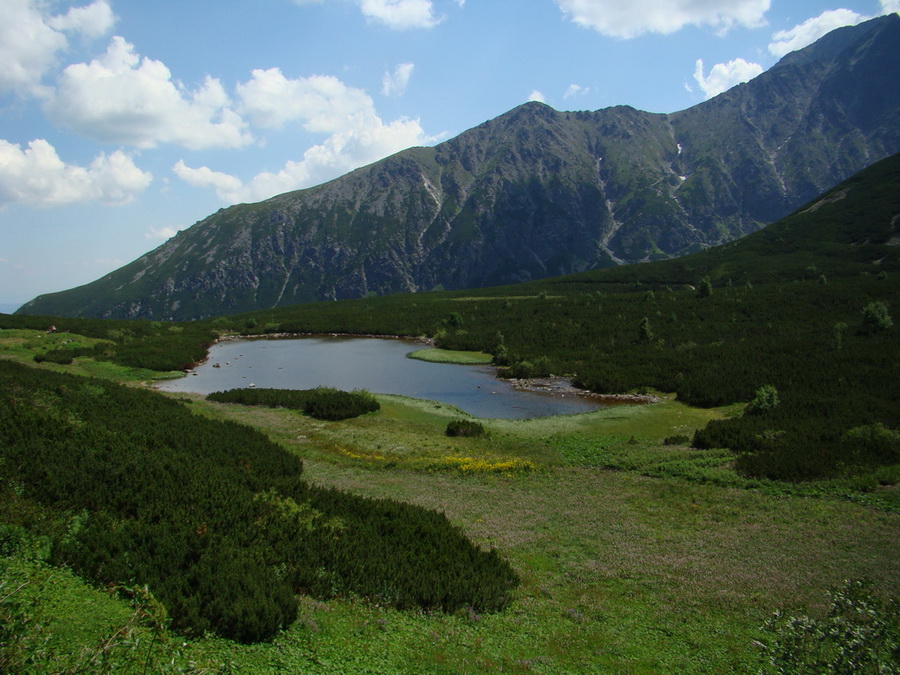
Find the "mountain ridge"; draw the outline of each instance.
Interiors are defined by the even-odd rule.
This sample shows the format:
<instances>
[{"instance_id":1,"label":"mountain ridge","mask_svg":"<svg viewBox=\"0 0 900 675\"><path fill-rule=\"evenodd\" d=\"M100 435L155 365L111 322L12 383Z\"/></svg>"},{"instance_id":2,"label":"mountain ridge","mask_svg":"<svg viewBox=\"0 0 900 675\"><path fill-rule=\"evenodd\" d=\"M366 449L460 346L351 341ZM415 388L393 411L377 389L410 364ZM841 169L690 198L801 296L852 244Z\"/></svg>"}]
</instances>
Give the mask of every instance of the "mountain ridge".
<instances>
[{"instance_id":1,"label":"mountain ridge","mask_svg":"<svg viewBox=\"0 0 900 675\"><path fill-rule=\"evenodd\" d=\"M220 210L130 264L84 287L38 297L18 310L22 313L129 318L191 319L309 301L513 283L619 264L674 257L736 239L778 219L860 169L900 149L900 16L892 15L833 32L801 51L787 55L769 71L706 102L675 113L650 113L622 105L591 112L560 112L540 103L527 103L432 147L411 148L318 186Z\"/></svg>"}]
</instances>

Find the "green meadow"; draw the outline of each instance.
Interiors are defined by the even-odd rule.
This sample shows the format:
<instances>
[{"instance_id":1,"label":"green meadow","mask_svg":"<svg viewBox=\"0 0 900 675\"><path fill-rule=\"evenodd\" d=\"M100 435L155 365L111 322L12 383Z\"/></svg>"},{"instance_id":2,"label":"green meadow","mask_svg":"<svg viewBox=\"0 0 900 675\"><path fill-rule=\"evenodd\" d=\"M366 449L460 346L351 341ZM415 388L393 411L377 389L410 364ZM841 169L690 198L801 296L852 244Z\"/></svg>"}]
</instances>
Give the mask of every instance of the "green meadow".
<instances>
[{"instance_id":1,"label":"green meadow","mask_svg":"<svg viewBox=\"0 0 900 675\"><path fill-rule=\"evenodd\" d=\"M91 587L64 568L52 568L37 559L9 558L4 570L4 602L27 599L41 634L44 672L148 667L154 672L461 673L679 672L690 673L757 672L767 634L761 628L775 610L823 613L828 590L848 578L869 578L881 594L896 594L900 570L900 514L847 500L835 484L791 486L749 482L735 473L731 453L663 444L665 438L690 434L711 420L737 414L736 408L694 409L667 397L648 405L618 405L593 413L534 420L481 420L488 433L478 438L447 438L447 422L467 416L445 404L379 395L381 411L341 422L318 421L294 411L209 402L198 396L179 397L198 416L253 426L303 461L306 481L360 495L402 501L442 512L478 546L497 549L522 579L509 608L499 612L458 611L453 613L400 610L357 598L314 599L301 596L297 621L266 643L243 645L210 635L188 639L169 631L153 609Z\"/></svg>"},{"instance_id":2,"label":"green meadow","mask_svg":"<svg viewBox=\"0 0 900 675\"><path fill-rule=\"evenodd\" d=\"M504 288L413 294L276 308L189 323L0 316L0 672L491 673L746 673L899 672L900 664L900 352L895 323L900 300L898 231L900 158L892 158L848 181L818 203L735 243L679 259L603 270ZM453 363L494 363L500 376L521 379L563 376L591 394L653 398L654 403L613 405L591 413L530 420L475 419L440 402L359 393L371 412L333 422L284 407L261 407L151 391L154 379L176 376L200 361L220 336L319 333L427 337L438 348L415 355Z\"/></svg>"}]
</instances>

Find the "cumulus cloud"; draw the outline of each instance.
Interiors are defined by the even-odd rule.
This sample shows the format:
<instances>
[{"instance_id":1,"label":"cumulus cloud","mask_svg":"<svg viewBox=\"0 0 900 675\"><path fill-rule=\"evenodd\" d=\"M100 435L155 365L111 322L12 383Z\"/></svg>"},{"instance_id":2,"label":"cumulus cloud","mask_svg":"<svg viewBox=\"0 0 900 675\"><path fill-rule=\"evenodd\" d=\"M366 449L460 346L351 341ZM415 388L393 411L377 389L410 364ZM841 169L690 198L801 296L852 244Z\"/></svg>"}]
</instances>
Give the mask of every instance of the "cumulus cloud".
<instances>
[{"instance_id":1,"label":"cumulus cloud","mask_svg":"<svg viewBox=\"0 0 900 675\"><path fill-rule=\"evenodd\" d=\"M719 0L633 0L627 3L616 0L556 0L559 7L568 18L578 25L595 30L605 35L620 38L633 38L645 33L671 34L689 25L711 27L722 34L735 26L756 27L763 24L772 0L734 0L724 3Z\"/></svg>"},{"instance_id":2,"label":"cumulus cloud","mask_svg":"<svg viewBox=\"0 0 900 675\"><path fill-rule=\"evenodd\" d=\"M111 30L115 22L115 18L112 10L105 0L97 0L91 5L84 7L73 7L64 15L53 17L48 22L51 27L60 31L74 31L91 38L97 38L101 37Z\"/></svg>"},{"instance_id":3,"label":"cumulus cloud","mask_svg":"<svg viewBox=\"0 0 900 675\"><path fill-rule=\"evenodd\" d=\"M53 146L44 139L32 140L24 150L18 145L0 139L0 204L19 203L41 206L58 206L81 202L97 201L110 204L119 204L128 202L146 189L152 181L152 175L139 169L128 155L119 150L107 155L101 152L88 167L66 164L61 160Z\"/></svg>"},{"instance_id":4,"label":"cumulus cloud","mask_svg":"<svg viewBox=\"0 0 900 675\"><path fill-rule=\"evenodd\" d=\"M753 62L748 62L741 58L737 58L727 63L720 63L713 66L708 76L704 75L704 65L702 59L697 59L694 78L704 93L707 99L717 95L736 85L750 80L763 72L762 66Z\"/></svg>"},{"instance_id":5,"label":"cumulus cloud","mask_svg":"<svg viewBox=\"0 0 900 675\"><path fill-rule=\"evenodd\" d=\"M578 95L582 95L586 94L591 90L587 87L583 87L577 84L570 84L567 88L562 97L567 100Z\"/></svg>"},{"instance_id":6,"label":"cumulus cloud","mask_svg":"<svg viewBox=\"0 0 900 675\"><path fill-rule=\"evenodd\" d=\"M780 57L809 45L831 31L844 26L855 25L870 18L848 9L827 10L816 17L811 18L790 29L776 32L773 36L772 41L768 46L769 52L775 56Z\"/></svg>"},{"instance_id":7,"label":"cumulus cloud","mask_svg":"<svg viewBox=\"0 0 900 675\"><path fill-rule=\"evenodd\" d=\"M401 63L395 69L393 73L385 73L383 77L382 89L382 93L387 96L401 96L405 93L414 69L414 64L410 63Z\"/></svg>"},{"instance_id":8,"label":"cumulus cloud","mask_svg":"<svg viewBox=\"0 0 900 675\"><path fill-rule=\"evenodd\" d=\"M304 128L311 132L331 133L337 131L346 123L346 119L361 111L374 111L373 100L362 90L349 87L334 76L315 76L293 79L286 78L277 67L266 70L253 70L250 81L237 85L237 94L240 100L240 110L258 126L270 128L280 128L291 121L302 121Z\"/></svg>"},{"instance_id":9,"label":"cumulus cloud","mask_svg":"<svg viewBox=\"0 0 900 675\"><path fill-rule=\"evenodd\" d=\"M70 9L67 14L60 16L47 16L43 11L47 5L33 0L0 0L0 6L3 12L3 20L0 24L0 62L3 66L0 70L0 92L12 92L28 96L46 96L49 90L41 83L42 78L55 64L59 53L67 49L68 41L65 32L74 32L97 38L111 28L114 18L111 10L105 0L99 0L86 7Z\"/></svg>"},{"instance_id":10,"label":"cumulus cloud","mask_svg":"<svg viewBox=\"0 0 900 675\"><path fill-rule=\"evenodd\" d=\"M431 0L360 0L360 9L366 17L382 23L390 28L397 30L416 28L430 28L440 23L441 19L435 16Z\"/></svg>"},{"instance_id":11,"label":"cumulus cloud","mask_svg":"<svg viewBox=\"0 0 900 675\"><path fill-rule=\"evenodd\" d=\"M789 53L803 48L814 42L829 32L838 28L855 25L873 18L847 9L828 10L797 25L790 29L776 32L772 37L772 41L768 46L769 52L775 56L782 57ZM880 0L881 15L900 12L900 0Z\"/></svg>"},{"instance_id":12,"label":"cumulus cloud","mask_svg":"<svg viewBox=\"0 0 900 675\"><path fill-rule=\"evenodd\" d=\"M159 228L155 228L151 226L145 234L145 238L149 240L167 240L174 236L180 230L170 226L164 226Z\"/></svg>"},{"instance_id":13,"label":"cumulus cloud","mask_svg":"<svg viewBox=\"0 0 900 675\"><path fill-rule=\"evenodd\" d=\"M214 171L206 167L194 168L189 167L180 159L172 168L177 177L193 187L213 187L219 195L235 195L239 193L242 187L241 181L236 177L220 172Z\"/></svg>"},{"instance_id":14,"label":"cumulus cloud","mask_svg":"<svg viewBox=\"0 0 900 675\"><path fill-rule=\"evenodd\" d=\"M225 203L260 200L284 192L317 184L411 146L429 143L437 139L426 135L418 120L402 118L386 123L378 115L371 97L362 90L350 87L331 75L292 79L285 77L279 69L253 70L251 79L237 86L240 111L257 126L269 128L281 128L290 123L300 124L307 131L328 136L323 142L306 150L302 159L289 161L279 172L262 172L246 183L234 176L203 167L191 167L181 160L172 168L177 177L193 186L213 188Z\"/></svg>"},{"instance_id":15,"label":"cumulus cloud","mask_svg":"<svg viewBox=\"0 0 900 675\"><path fill-rule=\"evenodd\" d=\"M379 117L360 113L347 120L345 128L333 134L324 143L310 147L299 161L289 161L276 173L263 171L246 184L236 177L204 167L192 168L180 160L173 169L177 176L192 186L213 188L221 200L228 204L257 201L285 192L315 185L409 147L433 141L433 137L426 136L418 120L399 119L386 125Z\"/></svg>"},{"instance_id":16,"label":"cumulus cloud","mask_svg":"<svg viewBox=\"0 0 900 675\"><path fill-rule=\"evenodd\" d=\"M162 62L139 56L133 46L117 35L112 40L105 54L91 62L70 65L62 73L57 89L45 106L47 114L57 122L83 135L103 142L125 144L145 148L154 147L162 143L173 143L191 149L242 147L253 141L246 124L232 108L229 98L219 80L208 77L200 87L192 91L173 81L169 70Z\"/></svg>"},{"instance_id":17,"label":"cumulus cloud","mask_svg":"<svg viewBox=\"0 0 900 675\"><path fill-rule=\"evenodd\" d=\"M529 94L528 101L530 102L534 101L544 103L547 101L543 93L538 90L534 90Z\"/></svg>"}]
</instances>

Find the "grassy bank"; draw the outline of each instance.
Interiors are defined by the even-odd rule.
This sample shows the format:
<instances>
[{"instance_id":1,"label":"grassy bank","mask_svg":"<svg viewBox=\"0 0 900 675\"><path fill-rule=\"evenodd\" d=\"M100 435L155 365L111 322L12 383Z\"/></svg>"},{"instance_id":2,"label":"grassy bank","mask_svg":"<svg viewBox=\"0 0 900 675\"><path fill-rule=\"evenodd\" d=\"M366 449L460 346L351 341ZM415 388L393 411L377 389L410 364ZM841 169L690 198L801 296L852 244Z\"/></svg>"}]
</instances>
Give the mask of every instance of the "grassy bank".
<instances>
[{"instance_id":1,"label":"grassy bank","mask_svg":"<svg viewBox=\"0 0 900 675\"><path fill-rule=\"evenodd\" d=\"M509 610L491 615L462 611L452 615L399 611L350 599L321 602L301 598L299 620L270 643L242 646L216 638L187 641L164 635L153 649L201 669L227 666L241 672L381 673L757 672L757 640L767 639L759 628L776 608L821 612L827 589L850 577L871 577L882 594L900 592L900 516L837 498L768 493L760 489L700 482L671 475L643 476L649 467L665 466L664 460L713 464L722 475L727 475L729 458L661 444L664 438L730 412L695 410L672 401L543 420L486 420L487 438L446 438L442 429L460 412L437 403L381 396L382 410L374 415L336 423L318 422L294 412L209 403L197 397L182 396L196 413L254 424L304 460L305 474L313 483L372 497L397 499L443 512L477 544L498 549L524 581ZM86 608L96 607L92 639L109 629L102 617L121 617L124 606L109 614L108 597L65 576L53 578L61 599L53 602L57 630L74 631ZM436 459L466 455L484 463L515 458L531 463L531 470L467 470L437 464ZM588 445L605 458L587 467L583 449ZM577 453L570 446L577 439L584 439Z\"/></svg>"},{"instance_id":2,"label":"grassy bank","mask_svg":"<svg viewBox=\"0 0 900 675\"><path fill-rule=\"evenodd\" d=\"M445 433L448 422L468 416L449 405L394 396L379 396L380 412L341 422L323 422L286 409L265 409L210 402L199 396L178 394L196 415L249 424L303 460L306 478L317 486L338 488L362 496L398 500L442 512L476 544L497 550L522 580L509 609L499 613L401 611L350 597L323 602L300 596L298 620L269 642L248 646L209 636L191 641L159 627L165 618L94 589L68 571L0 557L0 609L17 600L43 629L33 646L35 671L100 670L102 663L153 672L458 673L678 672L683 673L758 672L758 642L768 638L760 628L775 609L822 614L828 589L848 578L870 577L882 596L900 595L900 514L896 487L881 486L875 473L843 483L838 480L792 483L745 478L734 471L734 453L719 449L699 450L666 439L689 436L712 421L734 418L744 407L692 408L667 395L657 404L617 406L591 413L532 420L481 420L488 434L475 438L450 438ZM49 336L3 330L2 355L31 363ZM68 367L44 362L41 367L132 381L137 374L112 363L79 356Z\"/></svg>"},{"instance_id":3,"label":"grassy bank","mask_svg":"<svg viewBox=\"0 0 900 675\"><path fill-rule=\"evenodd\" d=\"M415 350L409 353L408 357L424 361L436 363L443 363L463 365L487 365L492 363L493 355L477 351L458 351L434 348Z\"/></svg>"}]
</instances>

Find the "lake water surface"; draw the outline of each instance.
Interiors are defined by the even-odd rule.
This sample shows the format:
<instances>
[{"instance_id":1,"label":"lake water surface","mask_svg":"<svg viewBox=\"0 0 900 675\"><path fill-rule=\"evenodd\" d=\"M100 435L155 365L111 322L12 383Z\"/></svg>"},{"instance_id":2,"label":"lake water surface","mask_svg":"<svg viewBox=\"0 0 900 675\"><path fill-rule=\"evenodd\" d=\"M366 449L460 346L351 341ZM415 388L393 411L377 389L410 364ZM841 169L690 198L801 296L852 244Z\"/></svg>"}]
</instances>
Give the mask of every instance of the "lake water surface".
<instances>
[{"instance_id":1,"label":"lake water surface","mask_svg":"<svg viewBox=\"0 0 900 675\"><path fill-rule=\"evenodd\" d=\"M160 384L159 389L207 394L216 391L253 386L261 388L305 389L327 386L345 390L364 389L373 393L396 394L450 404L477 417L519 419L586 412L598 409L601 405L595 401L577 396L522 391L495 377L495 369L491 367L431 363L406 357L409 353L423 347L420 343L396 339L325 337L225 341L217 344L210 350L208 360L185 377Z\"/></svg>"}]
</instances>

